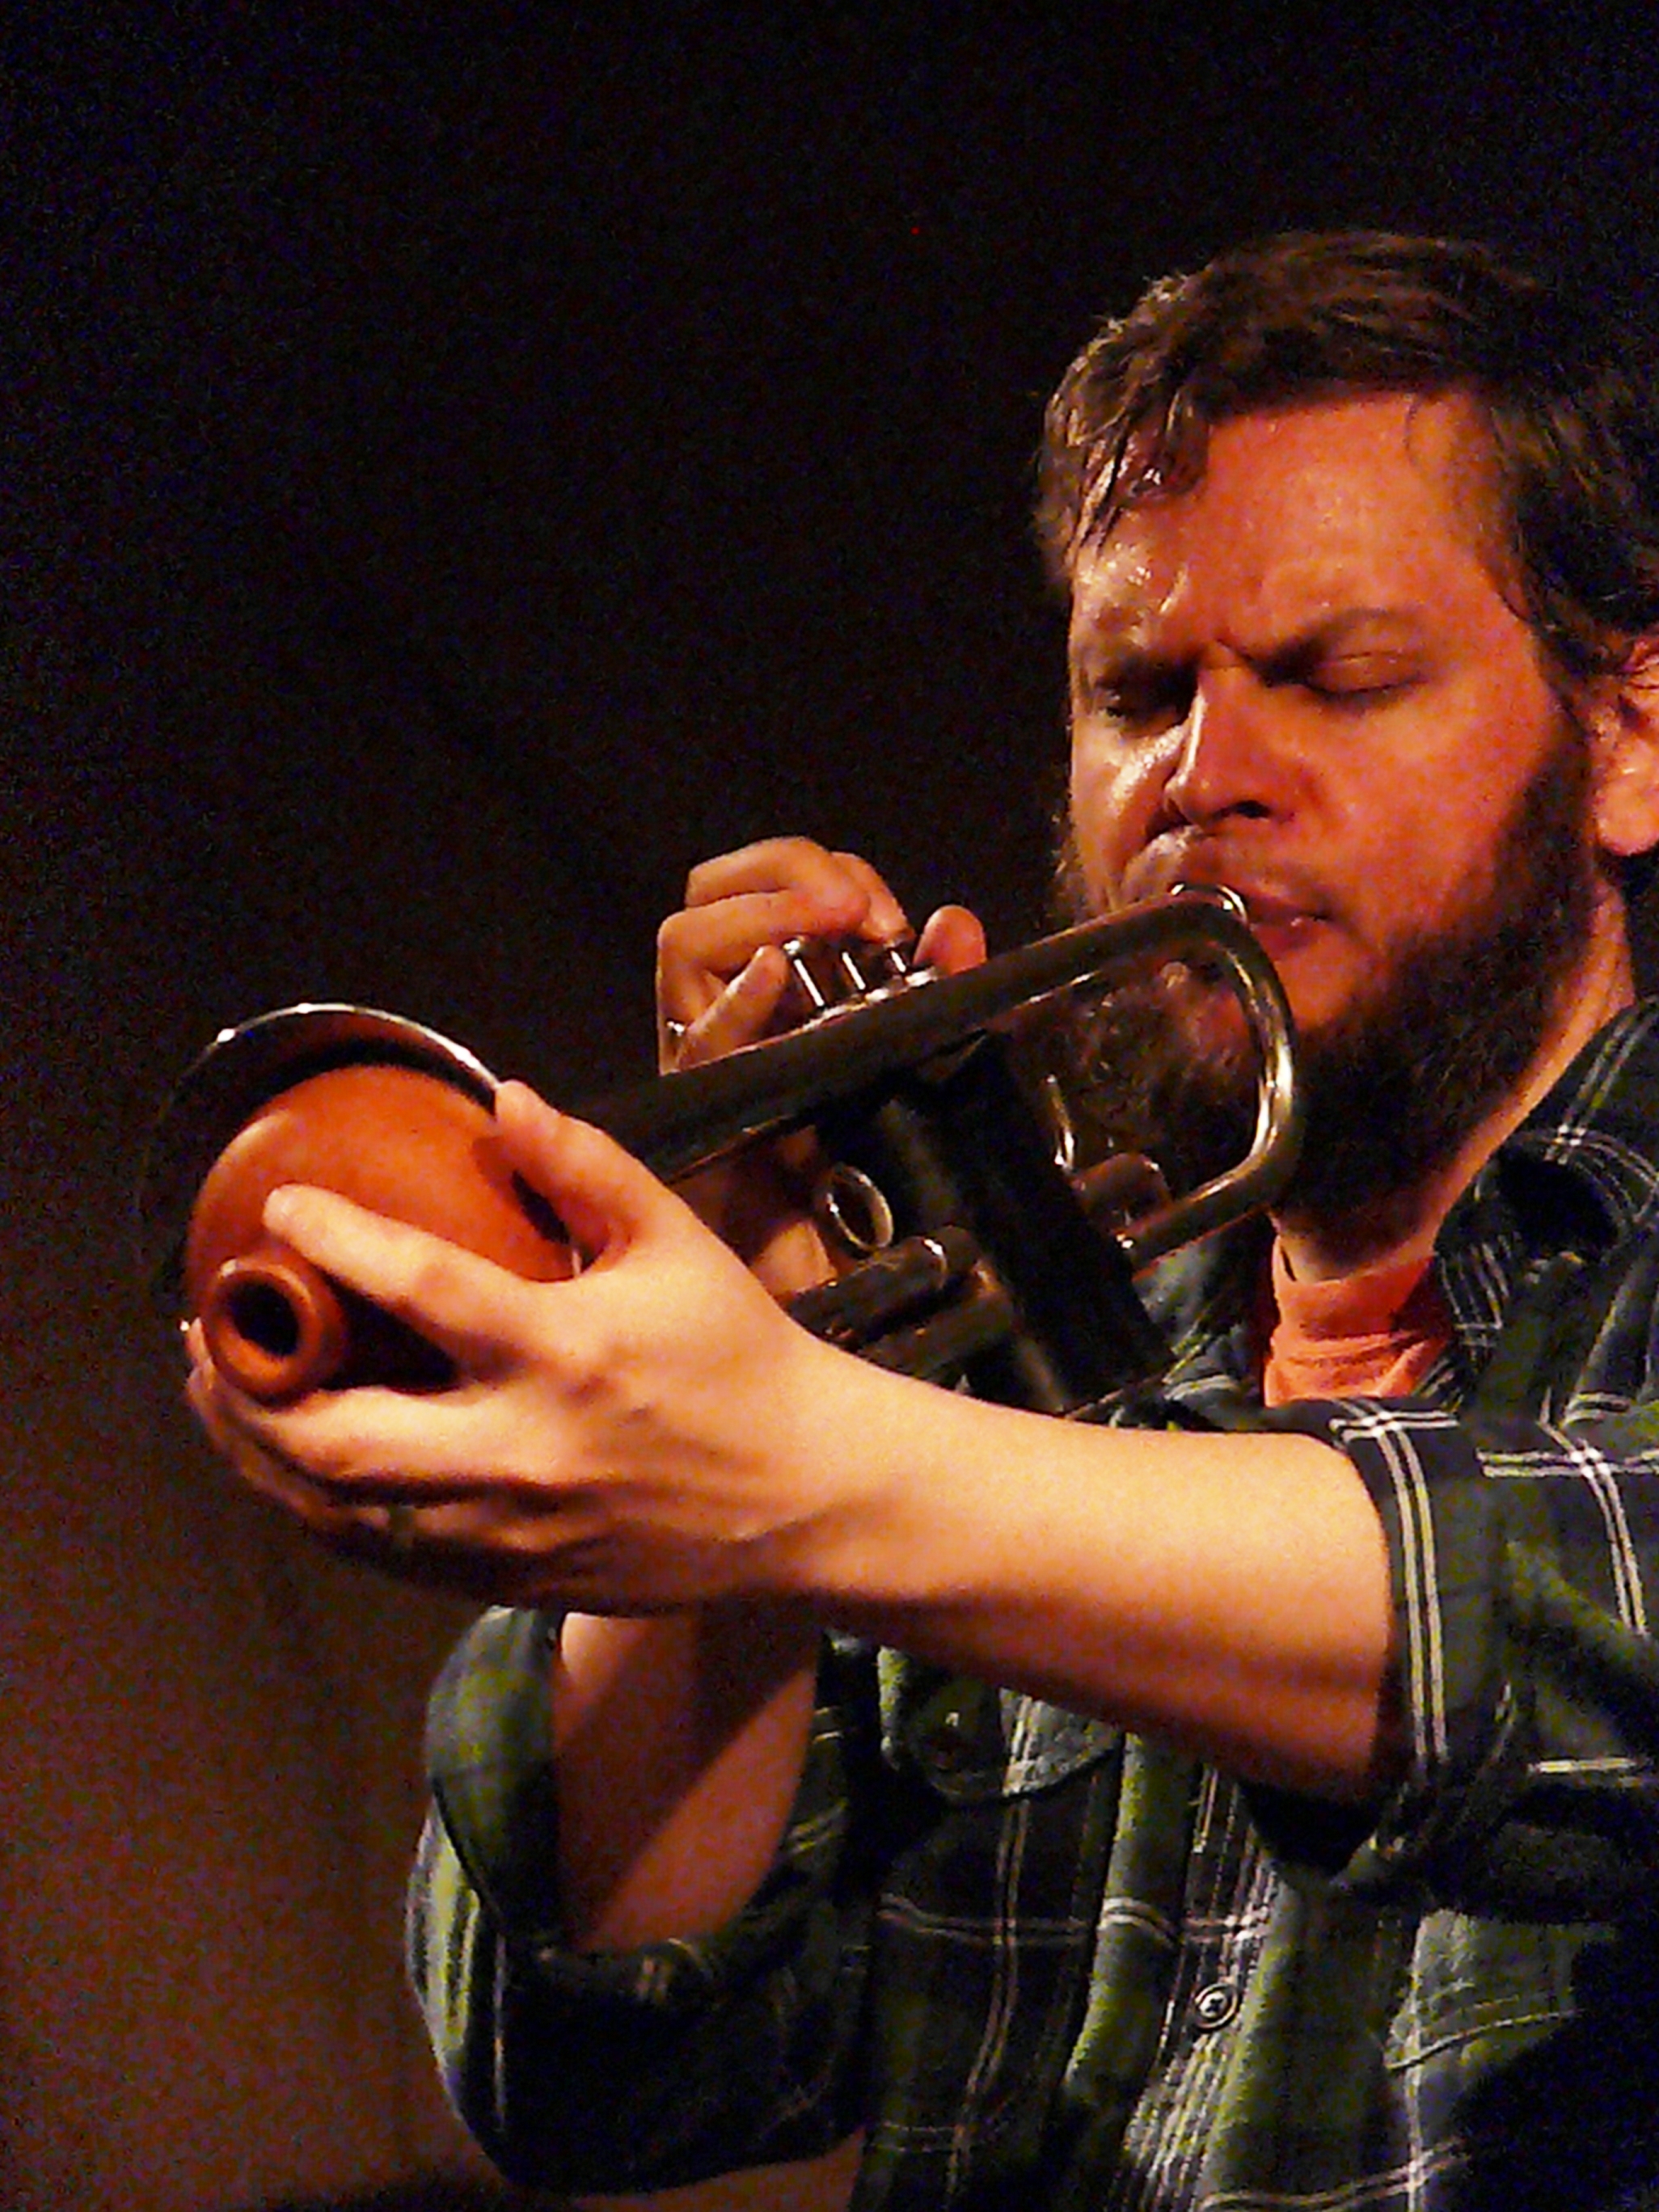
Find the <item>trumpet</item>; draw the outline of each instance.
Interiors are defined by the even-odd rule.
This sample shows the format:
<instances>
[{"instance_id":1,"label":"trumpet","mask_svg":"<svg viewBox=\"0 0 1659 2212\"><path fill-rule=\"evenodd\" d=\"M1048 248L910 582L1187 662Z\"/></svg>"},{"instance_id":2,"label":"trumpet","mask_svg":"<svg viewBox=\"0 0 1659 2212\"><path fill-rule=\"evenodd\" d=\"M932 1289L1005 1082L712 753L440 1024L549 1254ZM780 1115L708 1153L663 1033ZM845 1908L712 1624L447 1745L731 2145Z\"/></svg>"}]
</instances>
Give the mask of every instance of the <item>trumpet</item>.
<instances>
[{"instance_id":1,"label":"trumpet","mask_svg":"<svg viewBox=\"0 0 1659 2212\"><path fill-rule=\"evenodd\" d=\"M1231 893L1195 888L1138 904L945 977L869 948L786 947L811 1011L801 1026L702 1065L597 1098L575 1109L671 1183L754 1144L812 1127L829 1163L819 1185L821 1215L844 1264L841 1273L791 1304L801 1322L866 1358L1061 1415L1158 1370L1167 1355L1133 1283L1155 1260L1273 1202L1292 1172L1301 1135L1291 1018L1279 981ZM560 1224L494 1155L490 1107L497 1080L469 1050L420 1024L371 1008L309 1004L286 1007L221 1033L186 1074L154 1129L137 1205L142 1262L164 1312L201 1318L215 1355L241 1386L272 1401L370 1377L427 1388L444 1378L437 1355L264 1236L262 1199L276 1181L316 1181L547 1279L578 1265ZM1243 1159L1194 1189L1103 1231L1042 1114L1011 1067L1006 1032L1030 1009L1079 990L1102 992L1175 961L1216 975L1237 999L1257 1062L1255 1133ZM313 1106L327 1092L337 1125L319 1148Z\"/></svg>"}]
</instances>

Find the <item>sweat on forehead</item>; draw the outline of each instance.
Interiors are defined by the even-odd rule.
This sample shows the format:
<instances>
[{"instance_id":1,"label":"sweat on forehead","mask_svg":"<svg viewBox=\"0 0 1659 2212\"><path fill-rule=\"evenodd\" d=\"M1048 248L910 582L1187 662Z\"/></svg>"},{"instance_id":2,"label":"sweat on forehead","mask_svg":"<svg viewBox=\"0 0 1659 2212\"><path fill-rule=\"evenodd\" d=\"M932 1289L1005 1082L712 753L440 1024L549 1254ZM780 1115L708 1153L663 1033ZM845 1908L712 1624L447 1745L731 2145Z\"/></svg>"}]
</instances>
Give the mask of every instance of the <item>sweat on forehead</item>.
<instances>
[{"instance_id":1,"label":"sweat on forehead","mask_svg":"<svg viewBox=\"0 0 1659 2212\"><path fill-rule=\"evenodd\" d=\"M1214 441L1243 424L1292 450L1300 428L1357 413L1370 424L1366 435L1387 441L1429 483L1460 528L1468 528L1495 574L1515 577L1507 491L1486 410L1475 395L1450 388L1439 393L1340 392L1247 410L1187 426L1176 449L1157 443L1149 431L1131 440L1115 477L1103 474L1080 512L1079 530L1068 559L1068 581L1074 582L1079 560L1102 553L1127 516L1203 491ZM1316 480L1309 479L1305 496L1317 495Z\"/></svg>"},{"instance_id":2,"label":"sweat on forehead","mask_svg":"<svg viewBox=\"0 0 1659 2212\"><path fill-rule=\"evenodd\" d=\"M1075 621L1132 629L1225 592L1228 621L1288 636L1361 611L1386 613L1419 599L1443 601L1445 563L1498 594L1515 620L1527 621L1521 594L1503 553L1507 543L1484 424L1477 409L1455 393L1428 402L1407 394L1376 394L1246 414L1214 427L1202 471L1184 483L1147 486L1079 551L1070 581Z\"/></svg>"}]
</instances>

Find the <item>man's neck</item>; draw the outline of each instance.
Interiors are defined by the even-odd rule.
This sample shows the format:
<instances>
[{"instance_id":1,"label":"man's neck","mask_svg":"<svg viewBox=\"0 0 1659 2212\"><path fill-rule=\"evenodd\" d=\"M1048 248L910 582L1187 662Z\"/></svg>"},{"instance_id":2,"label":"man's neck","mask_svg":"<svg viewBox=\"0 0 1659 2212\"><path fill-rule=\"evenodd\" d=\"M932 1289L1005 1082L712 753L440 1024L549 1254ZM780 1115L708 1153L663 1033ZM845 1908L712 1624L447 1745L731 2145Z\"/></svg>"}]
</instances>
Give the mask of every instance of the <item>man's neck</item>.
<instances>
[{"instance_id":1,"label":"man's neck","mask_svg":"<svg viewBox=\"0 0 1659 2212\"><path fill-rule=\"evenodd\" d=\"M1335 1216L1316 1217L1297 1211L1293 1201L1273 1217L1286 1263L1299 1280L1322 1280L1428 1258L1448 1212L1487 1160L1542 1100L1592 1036L1633 1000L1634 989L1628 945L1620 918L1618 927L1596 928L1585 956L1560 994L1560 1012L1524 1079L1468 1135L1449 1160L1413 1185Z\"/></svg>"}]
</instances>

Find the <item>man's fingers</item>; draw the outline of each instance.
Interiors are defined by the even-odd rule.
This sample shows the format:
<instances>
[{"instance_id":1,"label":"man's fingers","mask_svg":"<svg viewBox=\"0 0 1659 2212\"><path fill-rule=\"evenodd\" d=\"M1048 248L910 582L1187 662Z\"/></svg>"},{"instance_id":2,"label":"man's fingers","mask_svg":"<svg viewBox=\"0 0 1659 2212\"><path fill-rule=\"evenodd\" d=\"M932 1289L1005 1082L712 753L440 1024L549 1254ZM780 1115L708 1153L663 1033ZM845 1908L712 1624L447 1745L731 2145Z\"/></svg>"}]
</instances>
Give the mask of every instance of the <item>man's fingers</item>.
<instances>
[{"instance_id":1,"label":"man's fingers","mask_svg":"<svg viewBox=\"0 0 1659 2212\"><path fill-rule=\"evenodd\" d=\"M501 1528L519 1526L502 1505L502 1486L458 1477L450 1466L449 1441L457 1426L437 1401L410 1401L393 1393L341 1395L318 1393L301 1407L278 1413L252 1406L228 1414L210 1376L192 1382L191 1395L215 1443L246 1488L295 1519L331 1550L414 1580L465 1589L466 1557L477 1555L478 1595L500 1599L503 1588ZM372 1418L378 1448L402 1427L396 1472L386 1472L362 1442Z\"/></svg>"},{"instance_id":2,"label":"man's fingers","mask_svg":"<svg viewBox=\"0 0 1659 2212\"><path fill-rule=\"evenodd\" d=\"M936 967L945 974L957 974L983 963L988 954L983 925L969 909L956 904L939 908L925 926L916 948L917 964Z\"/></svg>"},{"instance_id":3,"label":"man's fingers","mask_svg":"<svg viewBox=\"0 0 1659 2212\"><path fill-rule=\"evenodd\" d=\"M888 943L910 935L910 925L902 907L879 872L860 855L848 851L836 851L832 859L863 889L866 902L864 914L858 926L860 933L874 942Z\"/></svg>"},{"instance_id":4,"label":"man's fingers","mask_svg":"<svg viewBox=\"0 0 1659 2212\"><path fill-rule=\"evenodd\" d=\"M684 1206L642 1164L599 1128L554 1109L523 1083L502 1084L495 1096L495 1117L510 1158L521 1174L550 1201L585 1252L594 1256L630 1243L647 1230L690 1217Z\"/></svg>"},{"instance_id":5,"label":"man's fingers","mask_svg":"<svg viewBox=\"0 0 1659 2212\"><path fill-rule=\"evenodd\" d=\"M697 865L687 878L686 908L701 908L750 893L780 892L797 896L822 914L820 927L837 932L859 928L866 914L874 910L875 926L896 935L905 927L896 900L877 872L857 855L832 851L801 837L763 841Z\"/></svg>"},{"instance_id":6,"label":"man's fingers","mask_svg":"<svg viewBox=\"0 0 1659 2212\"><path fill-rule=\"evenodd\" d=\"M796 890L766 890L738 895L714 905L685 909L666 920L658 934L657 987L659 1004L666 1016L687 1024L703 1013L733 977L744 969L758 949L776 947L795 937L847 933L864 906L861 893L830 907Z\"/></svg>"},{"instance_id":7,"label":"man's fingers","mask_svg":"<svg viewBox=\"0 0 1659 2212\"><path fill-rule=\"evenodd\" d=\"M332 1540L358 1534L354 1504L335 1494L306 1467L284 1453L274 1428L283 1418L258 1405L235 1398L204 1358L192 1369L186 1395L211 1441L249 1490L300 1519L312 1533ZM319 1396L312 1401L314 1407L326 1407L330 1401Z\"/></svg>"},{"instance_id":8,"label":"man's fingers","mask_svg":"<svg viewBox=\"0 0 1659 2212\"><path fill-rule=\"evenodd\" d=\"M789 964L778 947L768 945L757 951L741 971L691 1020L665 1025L663 1059L666 1069L681 1070L718 1058L765 1036L792 981Z\"/></svg>"},{"instance_id":9,"label":"man's fingers","mask_svg":"<svg viewBox=\"0 0 1659 2212\"><path fill-rule=\"evenodd\" d=\"M725 1000L734 978L746 978L757 949L781 945L793 937L863 936L886 942L908 933L903 910L877 871L855 854L830 851L802 839L782 839L757 844L699 866L688 878L685 908L663 923L658 940L658 1006L665 1027L665 1060L680 1057L666 1048L670 1034L679 1037ZM721 1008L718 1030L726 1041L715 1047L714 1030L701 1036L696 1056L705 1058L763 1033L759 1026L738 1036L731 1033L737 1012L753 1012L753 1005L735 1001ZM780 983L781 971L763 968L757 975ZM745 981L745 989L759 992L758 978ZM766 1019L775 1008L775 996L765 1010Z\"/></svg>"},{"instance_id":10,"label":"man's fingers","mask_svg":"<svg viewBox=\"0 0 1659 2212\"><path fill-rule=\"evenodd\" d=\"M256 1488L320 1526L338 1508L459 1499L506 1485L506 1472L468 1473L470 1452L481 1442L477 1409L465 1393L420 1395L364 1385L349 1392L313 1394L289 1409L251 1408L232 1454L239 1472Z\"/></svg>"},{"instance_id":11,"label":"man's fingers","mask_svg":"<svg viewBox=\"0 0 1659 2212\"><path fill-rule=\"evenodd\" d=\"M331 1277L401 1319L463 1365L519 1334L526 1281L493 1261L422 1230L374 1212L330 1190L291 1185L273 1191L264 1207L264 1225Z\"/></svg>"}]
</instances>

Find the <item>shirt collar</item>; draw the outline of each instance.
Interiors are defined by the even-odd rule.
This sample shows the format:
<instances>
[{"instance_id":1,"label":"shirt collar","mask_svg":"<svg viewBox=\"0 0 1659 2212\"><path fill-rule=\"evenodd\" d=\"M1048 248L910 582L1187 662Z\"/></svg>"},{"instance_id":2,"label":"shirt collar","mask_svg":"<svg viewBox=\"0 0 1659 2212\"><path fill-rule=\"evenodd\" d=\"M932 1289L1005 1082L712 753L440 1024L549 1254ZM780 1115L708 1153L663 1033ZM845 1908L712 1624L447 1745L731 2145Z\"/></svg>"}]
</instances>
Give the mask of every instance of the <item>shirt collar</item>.
<instances>
[{"instance_id":1,"label":"shirt collar","mask_svg":"<svg viewBox=\"0 0 1659 2212\"><path fill-rule=\"evenodd\" d=\"M1496 1155L1497 1175L1524 1190L1531 1168L1540 1165L1567 1176L1599 1214L1607 1245L1650 1226L1659 1215L1659 999L1641 1001L1617 1018L1591 1041L1540 1104Z\"/></svg>"},{"instance_id":2,"label":"shirt collar","mask_svg":"<svg viewBox=\"0 0 1659 2212\"><path fill-rule=\"evenodd\" d=\"M1495 1340L1513 1288L1534 1261L1570 1245L1590 1257L1659 1219L1659 998L1641 1002L1615 1018L1589 1043L1529 1116L1501 1146L1448 1216L1437 1247L1436 1270L1467 1366L1477 1370ZM1195 1395L1225 1377L1236 1382L1249 1375L1251 1304L1259 1294L1269 1235L1259 1220L1224 1233L1164 1263L1147 1301L1176 1354L1164 1387Z\"/></svg>"}]
</instances>

